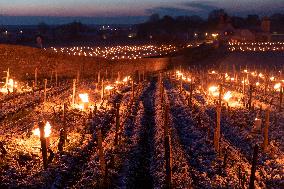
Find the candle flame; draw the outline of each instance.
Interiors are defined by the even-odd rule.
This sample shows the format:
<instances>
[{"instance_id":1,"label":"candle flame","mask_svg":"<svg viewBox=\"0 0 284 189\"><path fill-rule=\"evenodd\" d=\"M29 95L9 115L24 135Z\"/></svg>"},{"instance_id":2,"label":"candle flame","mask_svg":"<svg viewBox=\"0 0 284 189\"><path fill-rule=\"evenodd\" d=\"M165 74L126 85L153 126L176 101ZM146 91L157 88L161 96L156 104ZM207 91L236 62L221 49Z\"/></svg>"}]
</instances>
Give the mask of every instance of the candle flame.
<instances>
[{"instance_id":1,"label":"candle flame","mask_svg":"<svg viewBox=\"0 0 284 189\"><path fill-rule=\"evenodd\" d=\"M225 101L229 101L232 96L232 95L231 91L229 91L225 93L223 98Z\"/></svg>"},{"instance_id":2,"label":"candle flame","mask_svg":"<svg viewBox=\"0 0 284 189\"><path fill-rule=\"evenodd\" d=\"M271 79L269 80L274 81L275 79L275 77L273 76L269 78Z\"/></svg>"},{"instance_id":3,"label":"candle flame","mask_svg":"<svg viewBox=\"0 0 284 189\"><path fill-rule=\"evenodd\" d=\"M130 76L126 76L123 80L123 82L128 82L130 80Z\"/></svg>"},{"instance_id":4,"label":"candle flame","mask_svg":"<svg viewBox=\"0 0 284 189\"><path fill-rule=\"evenodd\" d=\"M260 72L258 76L262 78L265 76L261 73Z\"/></svg>"},{"instance_id":5,"label":"candle flame","mask_svg":"<svg viewBox=\"0 0 284 189\"><path fill-rule=\"evenodd\" d=\"M49 122L47 121L45 126L44 127L44 136L45 138L50 136L51 132L51 126ZM34 135L38 136L39 138L40 136L40 132L39 128L37 128L32 131Z\"/></svg>"},{"instance_id":6,"label":"candle flame","mask_svg":"<svg viewBox=\"0 0 284 189\"><path fill-rule=\"evenodd\" d=\"M9 79L8 82L7 80L4 86L5 87L0 88L0 92L3 93L8 93L8 91L11 92L13 92L15 87L17 87L17 81L16 83L13 79Z\"/></svg>"},{"instance_id":7,"label":"candle flame","mask_svg":"<svg viewBox=\"0 0 284 189\"><path fill-rule=\"evenodd\" d=\"M209 94L210 94L215 97L219 95L218 88L217 86L213 86L209 87L208 91L209 89Z\"/></svg>"},{"instance_id":8,"label":"candle flame","mask_svg":"<svg viewBox=\"0 0 284 189\"><path fill-rule=\"evenodd\" d=\"M281 87L281 83L277 83L274 85L274 89L278 91L279 91L280 87Z\"/></svg>"},{"instance_id":9,"label":"candle flame","mask_svg":"<svg viewBox=\"0 0 284 189\"><path fill-rule=\"evenodd\" d=\"M109 85L105 87L105 90L111 90L115 87Z\"/></svg>"},{"instance_id":10,"label":"candle flame","mask_svg":"<svg viewBox=\"0 0 284 189\"><path fill-rule=\"evenodd\" d=\"M85 94L79 94L79 96L82 102L85 103L89 102L89 98L87 93L83 93Z\"/></svg>"}]
</instances>

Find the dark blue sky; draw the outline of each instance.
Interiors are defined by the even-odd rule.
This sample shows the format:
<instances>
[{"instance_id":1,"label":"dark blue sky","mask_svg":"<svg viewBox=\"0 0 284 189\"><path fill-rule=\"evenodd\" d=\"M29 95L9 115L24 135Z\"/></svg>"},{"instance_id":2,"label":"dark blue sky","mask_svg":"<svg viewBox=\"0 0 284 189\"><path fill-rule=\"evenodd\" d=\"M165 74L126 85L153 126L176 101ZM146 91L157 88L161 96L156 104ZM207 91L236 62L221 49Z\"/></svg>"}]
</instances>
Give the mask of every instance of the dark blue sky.
<instances>
[{"instance_id":1,"label":"dark blue sky","mask_svg":"<svg viewBox=\"0 0 284 189\"><path fill-rule=\"evenodd\" d=\"M150 14L154 13L165 14L173 16L184 15L198 15L206 17L211 10L223 8L232 15L243 15L252 14L269 15L276 12L284 12L284 0L44 0L0 0L0 15L4 15L6 17L0 17L0 24L31 24L39 21L40 20L53 24L66 22L75 18L84 22L101 22L98 24L107 23L133 23L145 20ZM46 16L57 17L66 17L54 19L46 18ZM84 17L92 17L92 19L88 18L81 18ZM93 19L94 16L98 19ZM34 17L36 16L43 16L41 17Z\"/></svg>"}]
</instances>

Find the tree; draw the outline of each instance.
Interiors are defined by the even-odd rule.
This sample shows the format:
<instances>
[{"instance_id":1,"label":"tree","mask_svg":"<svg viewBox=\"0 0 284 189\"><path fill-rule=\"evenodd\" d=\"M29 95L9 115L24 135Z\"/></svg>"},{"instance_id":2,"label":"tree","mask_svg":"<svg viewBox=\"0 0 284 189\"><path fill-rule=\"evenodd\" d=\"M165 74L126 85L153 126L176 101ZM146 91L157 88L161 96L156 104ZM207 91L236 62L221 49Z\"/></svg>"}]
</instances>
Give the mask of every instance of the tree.
<instances>
[{"instance_id":1,"label":"tree","mask_svg":"<svg viewBox=\"0 0 284 189\"><path fill-rule=\"evenodd\" d=\"M219 24L224 24L228 18L228 14L226 13L224 9L216 9L218 10L214 10L209 13L208 18L208 24L209 28L216 29Z\"/></svg>"},{"instance_id":2,"label":"tree","mask_svg":"<svg viewBox=\"0 0 284 189\"><path fill-rule=\"evenodd\" d=\"M242 28L246 26L247 24L246 25L246 20L245 19L241 17L233 16L232 18L231 16L231 21L232 25L236 28Z\"/></svg>"},{"instance_id":3,"label":"tree","mask_svg":"<svg viewBox=\"0 0 284 189\"><path fill-rule=\"evenodd\" d=\"M57 29L58 30L63 34L67 34L71 36L72 37L79 37L80 33L83 32L87 31L88 29L89 28L80 22L76 21L73 22L68 24L67 24L59 26Z\"/></svg>"},{"instance_id":4,"label":"tree","mask_svg":"<svg viewBox=\"0 0 284 189\"><path fill-rule=\"evenodd\" d=\"M270 17L271 23L271 31L276 32L284 32L284 14L282 14L276 13L278 14L274 14Z\"/></svg>"},{"instance_id":5,"label":"tree","mask_svg":"<svg viewBox=\"0 0 284 189\"><path fill-rule=\"evenodd\" d=\"M259 26L260 24L260 19L258 15L248 15L246 19L247 25L250 26Z\"/></svg>"},{"instance_id":6,"label":"tree","mask_svg":"<svg viewBox=\"0 0 284 189\"><path fill-rule=\"evenodd\" d=\"M149 18L148 22L153 23L157 22L161 19L160 18L159 14L152 14Z\"/></svg>"},{"instance_id":7,"label":"tree","mask_svg":"<svg viewBox=\"0 0 284 189\"><path fill-rule=\"evenodd\" d=\"M44 22L40 22L37 27L40 33L42 34L46 33L49 29L49 26Z\"/></svg>"}]
</instances>

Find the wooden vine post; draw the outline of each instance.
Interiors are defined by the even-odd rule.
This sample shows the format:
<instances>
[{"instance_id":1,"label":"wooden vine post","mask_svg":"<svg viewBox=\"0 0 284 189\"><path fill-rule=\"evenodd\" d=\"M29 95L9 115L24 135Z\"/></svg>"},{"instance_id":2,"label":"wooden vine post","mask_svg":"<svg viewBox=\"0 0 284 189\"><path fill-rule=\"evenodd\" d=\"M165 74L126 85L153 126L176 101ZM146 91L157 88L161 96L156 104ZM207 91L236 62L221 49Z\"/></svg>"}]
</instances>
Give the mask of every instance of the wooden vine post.
<instances>
[{"instance_id":1,"label":"wooden vine post","mask_svg":"<svg viewBox=\"0 0 284 189\"><path fill-rule=\"evenodd\" d=\"M132 96L132 100L134 100L135 93L134 88L134 81L133 78L131 82L133 82L131 84Z\"/></svg>"},{"instance_id":2,"label":"wooden vine post","mask_svg":"<svg viewBox=\"0 0 284 189\"><path fill-rule=\"evenodd\" d=\"M44 169L47 169L48 164L47 159L47 142L45 136L44 128L45 126L43 122L39 122L40 138L41 145L41 149L43 161L43 165Z\"/></svg>"},{"instance_id":3,"label":"wooden vine post","mask_svg":"<svg viewBox=\"0 0 284 189\"><path fill-rule=\"evenodd\" d=\"M244 96L245 94L245 79L243 77L242 86L242 92Z\"/></svg>"},{"instance_id":4,"label":"wooden vine post","mask_svg":"<svg viewBox=\"0 0 284 189\"><path fill-rule=\"evenodd\" d=\"M180 78L180 93L182 93L182 88L183 90L182 84L183 86L182 77L181 75Z\"/></svg>"},{"instance_id":5,"label":"wooden vine post","mask_svg":"<svg viewBox=\"0 0 284 189\"><path fill-rule=\"evenodd\" d=\"M265 152L268 146L268 142L269 144L268 139L269 141L268 137L269 127L270 121L269 117L270 119L270 111L269 106L266 110L265 117L265 123L264 134L263 149Z\"/></svg>"},{"instance_id":6,"label":"wooden vine post","mask_svg":"<svg viewBox=\"0 0 284 189\"><path fill-rule=\"evenodd\" d=\"M73 79L73 89L72 102L73 106L75 104L75 100L76 90L76 79Z\"/></svg>"},{"instance_id":7,"label":"wooden vine post","mask_svg":"<svg viewBox=\"0 0 284 189\"><path fill-rule=\"evenodd\" d=\"M119 105L117 102L115 109L116 107L116 126L115 141L115 146L117 146L118 142L120 125L120 120L119 109Z\"/></svg>"},{"instance_id":8,"label":"wooden vine post","mask_svg":"<svg viewBox=\"0 0 284 189\"><path fill-rule=\"evenodd\" d=\"M252 99L253 87L254 86L250 85L249 90L249 96L248 105L248 109L251 110L252 106Z\"/></svg>"},{"instance_id":9,"label":"wooden vine post","mask_svg":"<svg viewBox=\"0 0 284 189\"><path fill-rule=\"evenodd\" d=\"M97 82L99 85L100 81L100 70L98 73L98 82Z\"/></svg>"},{"instance_id":10,"label":"wooden vine post","mask_svg":"<svg viewBox=\"0 0 284 189\"><path fill-rule=\"evenodd\" d=\"M220 147L219 143L220 137L220 129L221 113L221 105L217 105L216 110L216 127L214 133L214 145L216 152L219 152Z\"/></svg>"},{"instance_id":11,"label":"wooden vine post","mask_svg":"<svg viewBox=\"0 0 284 189\"><path fill-rule=\"evenodd\" d=\"M121 78L120 73L118 70L117 77L117 81L120 81ZM139 76L140 76L140 75L139 74Z\"/></svg>"},{"instance_id":12,"label":"wooden vine post","mask_svg":"<svg viewBox=\"0 0 284 189\"><path fill-rule=\"evenodd\" d=\"M190 88L189 101L189 106L192 107L192 101L193 91L193 87L194 89L193 84L191 80Z\"/></svg>"},{"instance_id":13,"label":"wooden vine post","mask_svg":"<svg viewBox=\"0 0 284 189\"><path fill-rule=\"evenodd\" d=\"M265 81L265 92L264 90L265 94L264 92L265 96L267 94L268 82L268 76L266 74Z\"/></svg>"},{"instance_id":14,"label":"wooden vine post","mask_svg":"<svg viewBox=\"0 0 284 189\"><path fill-rule=\"evenodd\" d=\"M222 96L223 90L223 86L221 83L219 86L219 102L218 102L221 107L222 105Z\"/></svg>"},{"instance_id":15,"label":"wooden vine post","mask_svg":"<svg viewBox=\"0 0 284 189\"><path fill-rule=\"evenodd\" d=\"M279 112L283 111L282 110L283 94L284 87L280 87L280 91L279 102Z\"/></svg>"},{"instance_id":16,"label":"wooden vine post","mask_svg":"<svg viewBox=\"0 0 284 189\"><path fill-rule=\"evenodd\" d=\"M47 95L46 96L47 88L47 79L44 79L44 107L46 103L46 99Z\"/></svg>"},{"instance_id":17,"label":"wooden vine post","mask_svg":"<svg viewBox=\"0 0 284 189\"><path fill-rule=\"evenodd\" d=\"M79 85L80 79L80 71L78 69L77 74L77 79L76 80Z\"/></svg>"},{"instance_id":18,"label":"wooden vine post","mask_svg":"<svg viewBox=\"0 0 284 189\"><path fill-rule=\"evenodd\" d=\"M101 91L101 99L103 102L104 98L104 81L102 79L102 84L101 88L102 86Z\"/></svg>"},{"instance_id":19,"label":"wooden vine post","mask_svg":"<svg viewBox=\"0 0 284 189\"><path fill-rule=\"evenodd\" d=\"M59 151L63 151L63 147L65 146L65 142L67 138L66 123L66 105L64 102L63 107L63 117L62 115L63 126L60 130L60 136L58 145L58 149Z\"/></svg>"},{"instance_id":20,"label":"wooden vine post","mask_svg":"<svg viewBox=\"0 0 284 189\"><path fill-rule=\"evenodd\" d=\"M36 67L35 72L35 79L34 83L35 81L34 86L36 89L37 85L37 81L38 73L38 69Z\"/></svg>"},{"instance_id":21,"label":"wooden vine post","mask_svg":"<svg viewBox=\"0 0 284 189\"><path fill-rule=\"evenodd\" d=\"M53 69L51 72L50 82L52 83L53 79Z\"/></svg>"},{"instance_id":22,"label":"wooden vine post","mask_svg":"<svg viewBox=\"0 0 284 189\"><path fill-rule=\"evenodd\" d=\"M105 183L106 171L106 163L104 155L104 152L102 144L102 135L100 127L98 130L97 128L97 139L99 152L99 156L100 168L102 173L103 181L101 184L102 184L102 187Z\"/></svg>"},{"instance_id":23,"label":"wooden vine post","mask_svg":"<svg viewBox=\"0 0 284 189\"><path fill-rule=\"evenodd\" d=\"M56 88L58 85L58 73L56 68L55 73L55 78Z\"/></svg>"}]
</instances>

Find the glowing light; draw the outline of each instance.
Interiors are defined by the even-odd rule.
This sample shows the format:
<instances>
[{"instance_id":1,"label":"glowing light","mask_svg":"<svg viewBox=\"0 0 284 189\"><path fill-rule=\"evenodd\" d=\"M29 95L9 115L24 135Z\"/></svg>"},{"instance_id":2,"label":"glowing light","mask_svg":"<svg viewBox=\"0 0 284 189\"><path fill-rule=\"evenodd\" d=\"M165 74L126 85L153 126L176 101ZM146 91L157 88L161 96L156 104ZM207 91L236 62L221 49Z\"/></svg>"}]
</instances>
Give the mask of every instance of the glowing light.
<instances>
[{"instance_id":1,"label":"glowing light","mask_svg":"<svg viewBox=\"0 0 284 189\"><path fill-rule=\"evenodd\" d=\"M123 82L128 82L130 80L130 76L126 76L123 80Z\"/></svg>"},{"instance_id":2,"label":"glowing light","mask_svg":"<svg viewBox=\"0 0 284 189\"><path fill-rule=\"evenodd\" d=\"M217 38L219 35L220 34L214 33L212 35L213 38Z\"/></svg>"},{"instance_id":3,"label":"glowing light","mask_svg":"<svg viewBox=\"0 0 284 189\"><path fill-rule=\"evenodd\" d=\"M17 82L13 82L15 81L13 79L9 79L8 82L7 80L4 86L5 87L0 88L0 92L3 93L13 92L15 90L13 89L17 87Z\"/></svg>"},{"instance_id":4,"label":"glowing light","mask_svg":"<svg viewBox=\"0 0 284 189\"><path fill-rule=\"evenodd\" d=\"M83 93L85 94L79 94L79 96L82 102L85 103L89 102L89 97L87 93Z\"/></svg>"},{"instance_id":5,"label":"glowing light","mask_svg":"<svg viewBox=\"0 0 284 189\"><path fill-rule=\"evenodd\" d=\"M281 83L277 83L274 85L274 89L278 91L280 91Z\"/></svg>"},{"instance_id":6,"label":"glowing light","mask_svg":"<svg viewBox=\"0 0 284 189\"><path fill-rule=\"evenodd\" d=\"M44 136L45 138L50 136L51 132L51 126L49 122L47 121L44 127ZM39 128L37 128L32 131L34 135L38 136L39 138L40 136L40 132Z\"/></svg>"},{"instance_id":7,"label":"glowing light","mask_svg":"<svg viewBox=\"0 0 284 189\"><path fill-rule=\"evenodd\" d=\"M181 71L176 71L177 76L183 76L183 73L179 72Z\"/></svg>"},{"instance_id":8,"label":"glowing light","mask_svg":"<svg viewBox=\"0 0 284 189\"><path fill-rule=\"evenodd\" d=\"M105 87L105 90L110 90L114 89L114 87L109 85Z\"/></svg>"},{"instance_id":9,"label":"glowing light","mask_svg":"<svg viewBox=\"0 0 284 189\"><path fill-rule=\"evenodd\" d=\"M219 95L218 88L217 86L213 86L209 87L208 91L209 89L209 94L210 94L215 97Z\"/></svg>"},{"instance_id":10,"label":"glowing light","mask_svg":"<svg viewBox=\"0 0 284 189\"><path fill-rule=\"evenodd\" d=\"M229 101L232 96L231 91L229 91L225 93L223 98L225 101Z\"/></svg>"}]
</instances>

